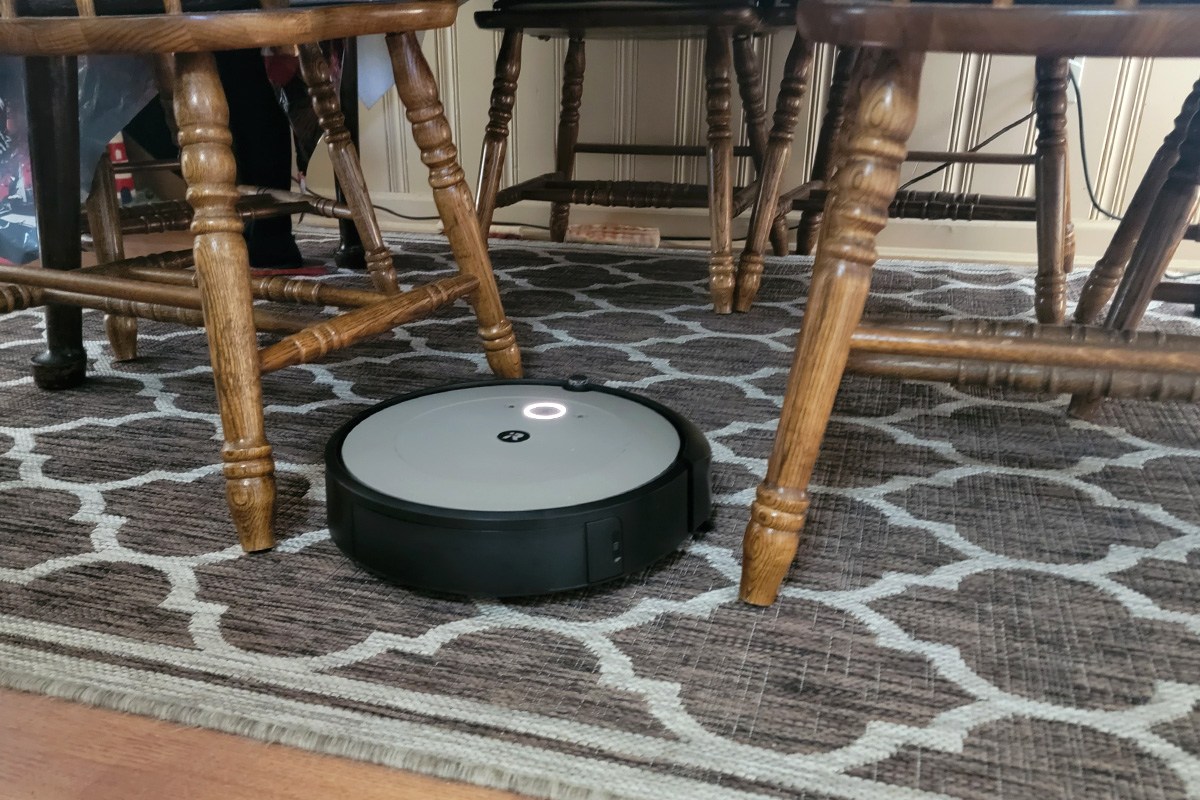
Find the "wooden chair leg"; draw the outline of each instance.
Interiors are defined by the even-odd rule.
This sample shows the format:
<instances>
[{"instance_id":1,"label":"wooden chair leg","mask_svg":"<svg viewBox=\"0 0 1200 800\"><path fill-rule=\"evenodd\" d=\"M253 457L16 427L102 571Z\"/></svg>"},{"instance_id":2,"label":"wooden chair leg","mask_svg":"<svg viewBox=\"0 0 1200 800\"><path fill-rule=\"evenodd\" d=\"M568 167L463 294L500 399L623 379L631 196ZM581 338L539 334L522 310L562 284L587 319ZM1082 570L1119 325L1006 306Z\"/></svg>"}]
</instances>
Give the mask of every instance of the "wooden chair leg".
<instances>
[{"instance_id":1,"label":"wooden chair leg","mask_svg":"<svg viewBox=\"0 0 1200 800\"><path fill-rule=\"evenodd\" d=\"M92 185L86 203L86 210L95 253L100 264L124 260L123 236L121 230L120 207L115 184L115 175L110 159L106 155L101 157L94 173ZM137 317L108 313L105 318L106 333L116 361L129 361L137 358Z\"/></svg>"},{"instance_id":2,"label":"wooden chair leg","mask_svg":"<svg viewBox=\"0 0 1200 800\"><path fill-rule=\"evenodd\" d=\"M756 175L761 178L767 150L768 131L766 123L766 106L762 81L761 64L753 45L755 38L748 35L738 35L733 40L734 70L736 74L743 108L743 117L747 131L747 138ZM776 256L785 256L788 252L788 238L786 215L778 215L773 222L770 234L773 251Z\"/></svg>"},{"instance_id":3,"label":"wooden chair leg","mask_svg":"<svg viewBox=\"0 0 1200 800\"><path fill-rule=\"evenodd\" d=\"M515 94L520 73L523 33L518 29L506 29L503 35L497 58L489 115L482 151L476 203L480 227L486 237L489 233L495 208L496 196L499 190L509 135L509 124L512 118L515 101Z\"/></svg>"},{"instance_id":4,"label":"wooden chair leg","mask_svg":"<svg viewBox=\"0 0 1200 800\"><path fill-rule=\"evenodd\" d=\"M1172 168L1178 161L1180 148L1192 120L1200 109L1200 79L1194 84L1174 122L1172 129L1156 152L1103 256L1096 264L1087 278L1074 314L1076 324L1092 324L1097 321L1125 272L1136 243L1147 223L1151 210Z\"/></svg>"},{"instance_id":5,"label":"wooden chair leg","mask_svg":"<svg viewBox=\"0 0 1200 800\"><path fill-rule=\"evenodd\" d=\"M376 289L385 294L395 294L399 291L391 253L384 241L361 168L357 151L346 123L337 92L333 86L330 69L318 43L298 45L300 69L320 125L324 133L331 164L338 183L352 212L356 229L364 247L364 256L368 272Z\"/></svg>"},{"instance_id":6,"label":"wooden chair leg","mask_svg":"<svg viewBox=\"0 0 1200 800\"><path fill-rule=\"evenodd\" d=\"M573 178L576 146L578 137L585 65L585 46L583 38L572 36L569 41L567 53L564 62L560 117L556 150L556 171L565 181ZM550 239L556 242L564 241L569 219L569 203L556 202L551 205L550 228Z\"/></svg>"},{"instance_id":7,"label":"wooden chair leg","mask_svg":"<svg viewBox=\"0 0 1200 800\"><path fill-rule=\"evenodd\" d=\"M812 53L812 47L798 35L794 39L785 62L783 77L763 168L760 174L758 193L745 246L740 258L737 273L736 310L742 312L749 311L760 285L763 268L763 256L770 224L776 217L783 174L789 158L794 132L807 82Z\"/></svg>"},{"instance_id":8,"label":"wooden chair leg","mask_svg":"<svg viewBox=\"0 0 1200 800\"><path fill-rule=\"evenodd\" d=\"M47 269L77 269L81 263L78 159L63 155L79 153L79 142L77 61L74 57L53 56L25 58L25 85L29 116L31 169L35 190L34 199L42 263ZM86 376L86 356L82 341L82 315L79 307L52 304L45 307L47 350L32 359L32 374L37 387L49 390L69 389L81 384Z\"/></svg>"},{"instance_id":9,"label":"wooden chair leg","mask_svg":"<svg viewBox=\"0 0 1200 800\"><path fill-rule=\"evenodd\" d=\"M253 317L248 254L237 210L236 169L228 126L228 110L213 56L207 53L176 54L175 117L179 128L182 172L188 184L188 199L193 208L194 253L225 444L222 452L228 504L244 550L264 550L273 545L272 524L275 494L274 463L265 437L257 341Z\"/></svg>"},{"instance_id":10,"label":"wooden chair leg","mask_svg":"<svg viewBox=\"0 0 1200 800\"><path fill-rule=\"evenodd\" d=\"M1035 311L1039 322L1061 324L1065 318L1066 280L1064 259L1066 236L1065 217L1067 182L1066 155L1066 94L1069 71L1068 59L1063 58L1040 57L1036 63L1036 103L1038 134L1035 170L1038 256L1038 273L1036 279Z\"/></svg>"},{"instance_id":11,"label":"wooden chair leg","mask_svg":"<svg viewBox=\"0 0 1200 800\"><path fill-rule=\"evenodd\" d=\"M1179 244L1183 239L1200 195L1200 114L1192 118L1181 146L1177 163L1172 167L1148 214L1148 223L1138 238L1130 259L1128 268L1118 288L1105 322L1105 328L1130 332L1136 329ZM1094 414L1101 400L1094 395L1075 395L1072 400L1068 411L1079 418L1088 418Z\"/></svg>"},{"instance_id":12,"label":"wooden chair leg","mask_svg":"<svg viewBox=\"0 0 1200 800\"><path fill-rule=\"evenodd\" d=\"M359 107L357 49L357 38L351 37L345 40L342 61L342 71L339 92L339 103L351 144L357 149L359 141ZM338 220L340 244L334 255L334 262L339 268L357 270L368 269L364 247L355 220ZM347 202L347 196L339 181L335 186L335 197L340 202Z\"/></svg>"},{"instance_id":13,"label":"wooden chair leg","mask_svg":"<svg viewBox=\"0 0 1200 800\"><path fill-rule=\"evenodd\" d=\"M835 176L826 210L825 230L819 244L808 303L795 354L782 414L765 481L758 487L743 545L743 566L740 595L748 604L765 605L772 603L794 557L809 504L807 489L849 353L851 337L861 317L876 256L874 241L886 223L888 209L899 184L899 170L916 117L916 104L923 54L867 51L863 85L854 89L863 96L857 107L863 111L846 146L844 162Z\"/></svg>"},{"instance_id":14,"label":"wooden chair leg","mask_svg":"<svg viewBox=\"0 0 1200 800\"><path fill-rule=\"evenodd\" d=\"M842 47L837 50L824 116L818 139L811 176L811 180L830 181L835 162L834 155L837 141L842 132L843 121L846 113L847 93L855 62L860 52L858 48ZM797 233L797 254L811 255L815 247L822 214L818 211L804 211L801 216Z\"/></svg>"},{"instance_id":15,"label":"wooden chair leg","mask_svg":"<svg viewBox=\"0 0 1200 800\"><path fill-rule=\"evenodd\" d=\"M715 312L720 314L729 313L732 309L735 282L732 252L732 172L733 150L731 123L731 93L730 72L732 57L732 41L728 29L709 28L705 53L708 185L711 246L709 268L711 294Z\"/></svg>"},{"instance_id":16,"label":"wooden chair leg","mask_svg":"<svg viewBox=\"0 0 1200 800\"><path fill-rule=\"evenodd\" d=\"M478 287L470 297L479 323L479 331L489 364L496 375L508 378L522 377L520 354L511 323L505 315L472 198L460 165L435 80L414 33L390 34L387 39L398 93L406 109L416 143L427 166L434 199L453 253L461 271L478 279Z\"/></svg>"}]
</instances>

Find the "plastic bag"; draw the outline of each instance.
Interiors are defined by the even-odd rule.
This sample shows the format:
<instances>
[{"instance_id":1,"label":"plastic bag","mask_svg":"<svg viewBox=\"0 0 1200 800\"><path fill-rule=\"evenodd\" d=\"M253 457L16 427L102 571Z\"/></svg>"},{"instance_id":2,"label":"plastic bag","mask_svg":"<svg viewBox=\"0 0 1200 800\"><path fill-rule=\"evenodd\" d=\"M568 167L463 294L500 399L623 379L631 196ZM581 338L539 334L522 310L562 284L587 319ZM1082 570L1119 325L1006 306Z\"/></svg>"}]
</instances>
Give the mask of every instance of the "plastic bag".
<instances>
[{"instance_id":1,"label":"plastic bag","mask_svg":"<svg viewBox=\"0 0 1200 800\"><path fill-rule=\"evenodd\" d=\"M80 199L86 195L96 165L111 139L157 94L152 62L143 57L123 56L94 56L79 58L80 172ZM24 72L22 58L0 56L0 262L23 264L36 258L38 251L28 144L28 131L24 93Z\"/></svg>"}]
</instances>

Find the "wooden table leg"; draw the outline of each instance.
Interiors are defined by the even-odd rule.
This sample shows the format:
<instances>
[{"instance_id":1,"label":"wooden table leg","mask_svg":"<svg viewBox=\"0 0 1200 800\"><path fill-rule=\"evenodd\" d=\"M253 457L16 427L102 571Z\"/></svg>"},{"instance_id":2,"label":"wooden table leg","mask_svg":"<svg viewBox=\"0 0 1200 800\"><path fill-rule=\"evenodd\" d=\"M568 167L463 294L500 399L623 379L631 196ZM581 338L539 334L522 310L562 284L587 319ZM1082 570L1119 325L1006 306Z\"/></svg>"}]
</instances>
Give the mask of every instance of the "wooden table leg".
<instances>
[{"instance_id":1,"label":"wooden table leg","mask_svg":"<svg viewBox=\"0 0 1200 800\"><path fill-rule=\"evenodd\" d=\"M79 233L81 226L79 196L80 192L78 94L77 61L75 57L54 56L25 58L25 88L29 112L30 154L41 259L44 267L59 270L77 269L81 264ZM82 312L79 307L50 304L45 309L47 350L32 359L32 372L35 383L41 388L51 390L74 388L86 378L86 355L82 342Z\"/></svg>"},{"instance_id":2,"label":"wooden table leg","mask_svg":"<svg viewBox=\"0 0 1200 800\"><path fill-rule=\"evenodd\" d=\"M478 278L479 286L470 298L476 314L488 362L496 375L508 378L522 377L522 365L511 323L505 315L470 191L461 168L435 80L414 33L390 34L387 39L398 93L407 110L407 115L424 164L429 168L429 179L435 202L453 253L461 271Z\"/></svg>"},{"instance_id":3,"label":"wooden table leg","mask_svg":"<svg viewBox=\"0 0 1200 800\"><path fill-rule=\"evenodd\" d=\"M182 173L188 185L187 198L193 209L194 256L225 443L222 452L228 504L244 550L263 550L273 546L272 523L275 494L274 463L265 435L258 347L252 309L249 260L241 219L237 211L236 169L228 126L228 108L212 54L206 53L176 54L175 115L179 130Z\"/></svg>"},{"instance_id":4,"label":"wooden table leg","mask_svg":"<svg viewBox=\"0 0 1200 800\"><path fill-rule=\"evenodd\" d=\"M923 54L864 51L864 82L853 90L861 94L843 162L834 178L814 267L813 279L766 479L758 488L743 544L743 566L740 595L744 601L757 605L771 605L794 557L809 505L807 490L849 353L851 337L861 317L876 256L875 239L887 222L888 209L899 184L899 168L905 157L905 145L915 123Z\"/></svg>"},{"instance_id":5,"label":"wooden table leg","mask_svg":"<svg viewBox=\"0 0 1200 800\"><path fill-rule=\"evenodd\" d=\"M794 39L786 60L764 164L759 180L759 191L753 211L745 246L738 263L735 309L740 312L749 311L760 286L768 234L776 217L782 180L790 155L794 132L807 84L812 55L812 47L798 35Z\"/></svg>"},{"instance_id":6,"label":"wooden table leg","mask_svg":"<svg viewBox=\"0 0 1200 800\"><path fill-rule=\"evenodd\" d=\"M485 239L489 234L505 161L510 124L515 103L515 94L520 73L523 32L516 29L506 29L498 52L489 113L489 121L486 128L481 157L480 175L477 187L477 215Z\"/></svg>"}]
</instances>

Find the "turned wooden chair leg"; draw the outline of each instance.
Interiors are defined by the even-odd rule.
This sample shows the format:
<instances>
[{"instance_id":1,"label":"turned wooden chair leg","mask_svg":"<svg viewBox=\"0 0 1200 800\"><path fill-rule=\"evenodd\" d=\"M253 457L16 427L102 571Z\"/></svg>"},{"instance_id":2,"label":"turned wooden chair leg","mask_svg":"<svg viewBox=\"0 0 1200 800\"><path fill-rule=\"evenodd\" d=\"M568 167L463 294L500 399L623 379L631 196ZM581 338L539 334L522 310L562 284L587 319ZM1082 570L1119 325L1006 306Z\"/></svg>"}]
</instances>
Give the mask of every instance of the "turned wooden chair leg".
<instances>
[{"instance_id":1,"label":"turned wooden chair leg","mask_svg":"<svg viewBox=\"0 0 1200 800\"><path fill-rule=\"evenodd\" d=\"M861 317L876 256L874 240L886 223L889 206L897 190L906 141L913 128L923 54L865 50L864 82L853 90L862 94L861 113L845 146L843 163L834 177L814 267L813 280L766 479L757 490L743 544L743 566L740 595L744 601L760 606L772 603L794 557L809 504L807 489L850 349L851 336Z\"/></svg>"},{"instance_id":2,"label":"turned wooden chair leg","mask_svg":"<svg viewBox=\"0 0 1200 800\"><path fill-rule=\"evenodd\" d=\"M183 53L176 55L175 117L179 128L182 172L188 184L188 199L193 208L194 255L224 436L223 460L228 504L244 550L255 551L272 547L272 524L275 494L274 463L265 437L258 349L253 317L248 254L237 209L236 170L228 127L228 108L211 53Z\"/></svg>"},{"instance_id":3,"label":"turned wooden chair leg","mask_svg":"<svg viewBox=\"0 0 1200 800\"><path fill-rule=\"evenodd\" d=\"M782 180L790 154L794 132L807 82L812 55L812 47L799 36L795 36L785 63L783 77L763 168L760 173L759 188L744 249L740 257L738 268L735 307L738 312L749 311L761 283L765 248L770 225L776 217Z\"/></svg>"},{"instance_id":4,"label":"turned wooden chair leg","mask_svg":"<svg viewBox=\"0 0 1200 800\"><path fill-rule=\"evenodd\" d=\"M849 82L859 53L859 48L839 47L836 56L825 110L815 152L811 180L828 182L832 175L835 162L834 154L838 139L841 134L846 111ZM797 233L797 253L801 255L811 255L815 247L822 214L818 211L804 211L801 216Z\"/></svg>"},{"instance_id":5,"label":"turned wooden chair leg","mask_svg":"<svg viewBox=\"0 0 1200 800\"><path fill-rule=\"evenodd\" d=\"M31 170L36 189L34 196L41 260L46 268L59 270L76 269L82 264L79 234L81 223L80 207L77 200L79 189L79 166L76 158L63 155L79 153L79 143L77 58L68 56L30 57L25 59L25 84L29 118ZM53 390L72 388L82 383L86 376L86 356L82 341L82 316L80 307L51 304L45 307L46 350L32 359L32 375L38 388Z\"/></svg>"},{"instance_id":6,"label":"turned wooden chair leg","mask_svg":"<svg viewBox=\"0 0 1200 800\"><path fill-rule=\"evenodd\" d=\"M485 237L489 234L495 207L496 197L499 190L509 134L509 124L512 118L515 101L515 94L520 73L523 32L517 29L508 29L504 32L497 59L489 115L489 122L485 131L476 201L478 221Z\"/></svg>"},{"instance_id":7,"label":"turned wooden chair leg","mask_svg":"<svg viewBox=\"0 0 1200 800\"><path fill-rule=\"evenodd\" d=\"M1097 321L1125 272L1125 268L1131 257L1138 239L1146 225L1152 208L1172 168L1179 159L1180 148L1192 120L1200 109L1200 79L1194 84L1174 122L1173 127L1156 152L1105 252L1088 276L1074 314L1076 324L1092 324Z\"/></svg>"},{"instance_id":8,"label":"turned wooden chair leg","mask_svg":"<svg viewBox=\"0 0 1200 800\"><path fill-rule=\"evenodd\" d=\"M120 206L115 184L115 174L110 160L106 154L98 162L85 206L95 254L99 264L110 263L124 259L123 237L121 229ZM105 317L106 333L116 361L129 361L137 358L137 317L108 313Z\"/></svg>"},{"instance_id":9,"label":"turned wooden chair leg","mask_svg":"<svg viewBox=\"0 0 1200 800\"><path fill-rule=\"evenodd\" d=\"M585 45L582 37L572 36L569 41L563 69L563 82L561 96L561 107L556 150L555 171L565 180L571 180L574 174L575 150L578 138L585 66ZM550 228L550 239L556 242L564 241L569 221L570 204L563 202L555 202L551 205Z\"/></svg>"},{"instance_id":10,"label":"turned wooden chair leg","mask_svg":"<svg viewBox=\"0 0 1200 800\"><path fill-rule=\"evenodd\" d=\"M364 248L364 256L368 272L376 289L385 294L395 294L399 291L391 253L384 241L369 194L356 149L342 112L339 96L333 85L330 69L319 45L310 43L298 46L300 69L320 125L324 133L331 164L338 184L352 213L356 229Z\"/></svg>"},{"instance_id":11,"label":"turned wooden chair leg","mask_svg":"<svg viewBox=\"0 0 1200 800\"><path fill-rule=\"evenodd\" d=\"M429 180L438 212L460 271L478 279L478 288L470 296L478 321L488 363L496 375L508 378L522 377L522 368L520 355L511 323L505 315L472 198L460 165L435 80L414 33L390 34L387 39L398 93L406 109L416 143L421 152L422 161L429 169Z\"/></svg>"},{"instance_id":12,"label":"turned wooden chair leg","mask_svg":"<svg viewBox=\"0 0 1200 800\"><path fill-rule=\"evenodd\" d=\"M1068 59L1041 56L1036 63L1036 102L1038 137L1036 144L1035 182L1036 188L1036 231L1038 247L1038 271L1036 279L1035 311L1039 322L1057 324L1064 321L1066 300L1065 249L1066 235L1065 216L1067 183L1066 152L1066 93L1069 70Z\"/></svg>"},{"instance_id":13,"label":"turned wooden chair leg","mask_svg":"<svg viewBox=\"0 0 1200 800\"><path fill-rule=\"evenodd\" d=\"M733 39L734 68L737 78L748 142L756 176L761 179L767 151L768 130L766 123L766 106L762 82L761 63L754 48L754 37L740 34ZM773 220L770 237L775 256L787 256L789 246L786 216L781 214Z\"/></svg>"},{"instance_id":14,"label":"turned wooden chair leg","mask_svg":"<svg viewBox=\"0 0 1200 800\"><path fill-rule=\"evenodd\" d=\"M339 89L339 103L344 119L344 125L355 148L359 146L358 51L356 37L349 37L345 41L342 57L342 71ZM334 255L334 264L342 269L363 270L368 268L364 247L355 220L338 220L339 246ZM339 181L335 186L335 197L338 202L347 202L347 196Z\"/></svg>"},{"instance_id":15,"label":"turned wooden chair leg","mask_svg":"<svg viewBox=\"0 0 1200 800\"><path fill-rule=\"evenodd\" d=\"M1148 221L1133 250L1127 270L1117 290L1105 322L1105 328L1130 332L1136 329L1179 244L1183 239L1200 195L1200 115L1195 115L1188 126L1186 135L1180 147L1178 160L1171 169L1148 214ZM1086 419L1094 414L1102 400L1095 395L1074 395L1068 411L1075 416Z\"/></svg>"},{"instance_id":16,"label":"turned wooden chair leg","mask_svg":"<svg viewBox=\"0 0 1200 800\"><path fill-rule=\"evenodd\" d=\"M709 267L711 294L715 312L721 314L732 311L734 288L734 270L732 252L732 174L733 146L731 124L731 92L730 73L732 57L732 40L728 29L709 28L705 52L708 189L711 247Z\"/></svg>"}]
</instances>

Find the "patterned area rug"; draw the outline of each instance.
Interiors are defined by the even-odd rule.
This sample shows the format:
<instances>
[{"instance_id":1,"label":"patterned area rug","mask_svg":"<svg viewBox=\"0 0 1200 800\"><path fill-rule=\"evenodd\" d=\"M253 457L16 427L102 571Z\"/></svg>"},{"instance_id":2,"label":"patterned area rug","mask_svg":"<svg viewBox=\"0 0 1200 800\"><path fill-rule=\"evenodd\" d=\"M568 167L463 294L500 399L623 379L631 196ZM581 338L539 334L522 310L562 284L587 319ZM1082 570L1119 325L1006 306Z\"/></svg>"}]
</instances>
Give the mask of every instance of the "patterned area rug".
<instances>
[{"instance_id":1,"label":"patterned area rug","mask_svg":"<svg viewBox=\"0 0 1200 800\"><path fill-rule=\"evenodd\" d=\"M465 306L345 352L336 360L268 376L268 430L279 463L281 544L272 552L247 557L235 546L217 466L218 426L203 334L144 323L139 361L114 365L102 340L99 314L86 316L93 377L83 390L49 395L32 387L25 364L41 347L37 313L0 318L0 681L13 686L546 797L565 798L1175 798L1200 795L1200 418L1190 405L1110 403L1094 425L1065 418L1064 401L857 377L845 382L821 459L809 530L779 603L756 609L736 601L740 539L754 486L764 469L807 284L803 261L772 261L754 313L717 318L708 311L702 253L497 244L494 257L531 377L577 374L644 393L685 413L708 434L715 454L716 528L656 568L603 588L514 603L417 593L379 582L341 558L324 530L322 446L337 425L367 405L403 392L481 376L485 369ZM1030 274L1001 267L887 263L879 267L870 312L1024 318L1032 307ZM443 241L398 240L400 266L411 275L448 269ZM1188 307L1155 306L1157 325L1195 331ZM314 233L304 243L307 253L327 258L333 245Z\"/></svg>"}]
</instances>

